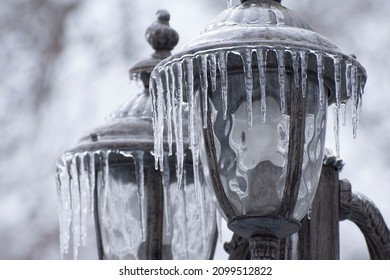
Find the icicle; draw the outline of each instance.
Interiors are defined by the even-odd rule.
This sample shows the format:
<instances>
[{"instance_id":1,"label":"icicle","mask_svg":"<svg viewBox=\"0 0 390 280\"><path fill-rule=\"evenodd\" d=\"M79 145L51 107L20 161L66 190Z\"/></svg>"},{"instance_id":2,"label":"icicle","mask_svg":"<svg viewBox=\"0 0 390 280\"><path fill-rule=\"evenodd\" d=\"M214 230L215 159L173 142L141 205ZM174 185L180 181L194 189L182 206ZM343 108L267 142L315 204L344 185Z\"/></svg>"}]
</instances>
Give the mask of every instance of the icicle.
<instances>
[{"instance_id":1,"label":"icicle","mask_svg":"<svg viewBox=\"0 0 390 280\"><path fill-rule=\"evenodd\" d=\"M59 201L58 205L59 209L59 215L60 237L60 248L61 256L68 253L69 244L70 236L71 216L70 195L70 184L69 186L70 178L69 180L70 172L69 164L65 156L63 154L57 167L57 193Z\"/></svg>"},{"instance_id":2,"label":"icicle","mask_svg":"<svg viewBox=\"0 0 390 280\"><path fill-rule=\"evenodd\" d=\"M323 53L319 52L320 53L316 53L317 61L317 75L319 87L319 96L320 108L323 109L325 108L325 97L326 99L324 80L324 57Z\"/></svg>"},{"instance_id":3,"label":"icicle","mask_svg":"<svg viewBox=\"0 0 390 280\"><path fill-rule=\"evenodd\" d=\"M185 191L186 189L186 175L184 170L183 186L184 185L183 187L179 189L178 197L179 201L181 216L181 224L183 236L184 247L186 259L189 259L188 248L188 242L187 229L187 225L186 208L187 210L186 201Z\"/></svg>"},{"instance_id":4,"label":"icicle","mask_svg":"<svg viewBox=\"0 0 390 280\"><path fill-rule=\"evenodd\" d=\"M217 224L218 238L220 243L222 243L223 239L222 232L222 217L218 209L216 209L216 220Z\"/></svg>"},{"instance_id":5,"label":"icicle","mask_svg":"<svg viewBox=\"0 0 390 280\"><path fill-rule=\"evenodd\" d=\"M308 53L304 51L302 51L300 52L301 60L301 70L302 88L302 96L305 97L307 92L307 78L308 60Z\"/></svg>"},{"instance_id":6,"label":"icicle","mask_svg":"<svg viewBox=\"0 0 390 280\"><path fill-rule=\"evenodd\" d=\"M199 67L200 67L199 71L201 87L201 93L203 104L203 125L205 129L207 126L208 103L208 92L207 65L207 57L201 54L196 57L199 61Z\"/></svg>"},{"instance_id":7,"label":"icicle","mask_svg":"<svg viewBox=\"0 0 390 280\"><path fill-rule=\"evenodd\" d=\"M200 186L199 181L199 173L198 169L199 161L199 148L196 135L195 128L195 104L193 86L194 79L193 78L193 70L192 61L184 61L185 69L186 91L188 96L189 116L189 125L190 149L192 154L193 162L194 181L195 189L195 193L197 196L197 202L199 198L198 195L198 191Z\"/></svg>"},{"instance_id":8,"label":"icicle","mask_svg":"<svg viewBox=\"0 0 390 280\"><path fill-rule=\"evenodd\" d=\"M177 116L177 101L175 95L176 97L176 77L173 70L173 65L170 65L168 69L168 73L169 79L167 87L169 88L169 98L166 99L169 101L171 109L171 122L173 122L173 126L171 134L171 138L173 136L172 134L174 133L176 139ZM173 146L172 142L170 145ZM172 138L171 141L173 142Z\"/></svg>"},{"instance_id":9,"label":"icicle","mask_svg":"<svg viewBox=\"0 0 390 280\"><path fill-rule=\"evenodd\" d=\"M133 157L135 165L136 172L137 188L137 194L139 210L140 223L142 236L142 240L145 240L146 234L146 219L145 206L144 185L144 152L142 151L138 151L133 153Z\"/></svg>"},{"instance_id":10,"label":"icicle","mask_svg":"<svg viewBox=\"0 0 390 280\"><path fill-rule=\"evenodd\" d=\"M352 64L351 60L348 60L346 63L346 69L345 73L346 81L346 85L347 97L351 97L352 85L351 80L351 76Z\"/></svg>"},{"instance_id":11,"label":"icicle","mask_svg":"<svg viewBox=\"0 0 390 280\"><path fill-rule=\"evenodd\" d=\"M158 170L159 162L160 146L160 141L164 141L163 140L160 136L160 128L159 126L160 120L158 99L158 95L156 81L156 77L152 76L150 80L150 94L152 97L152 121L153 125L154 145L154 146L155 169Z\"/></svg>"},{"instance_id":12,"label":"icicle","mask_svg":"<svg viewBox=\"0 0 390 280\"><path fill-rule=\"evenodd\" d=\"M267 122L266 121L266 109L267 111L266 104L266 69L265 71L266 58L267 56L263 54L263 49L259 48L256 53L257 53L257 57L259 76L260 85L261 101L261 114L263 123Z\"/></svg>"},{"instance_id":13,"label":"icicle","mask_svg":"<svg viewBox=\"0 0 390 280\"><path fill-rule=\"evenodd\" d=\"M81 220L80 197L80 176L79 169L80 171L79 156L75 155L72 160L71 167L72 178L71 181L71 198L72 218L72 222L73 244L73 255L74 259L77 259L78 253L78 249L81 244Z\"/></svg>"},{"instance_id":14,"label":"icicle","mask_svg":"<svg viewBox=\"0 0 390 280\"><path fill-rule=\"evenodd\" d=\"M72 157L66 159L66 168L67 176L66 178L68 182L64 189L62 193L62 202L64 210L64 224L65 232L63 237L64 253L67 254L69 253L69 246L71 234L72 218L73 218L72 211L72 198L71 194L72 182L74 174L72 172Z\"/></svg>"},{"instance_id":15,"label":"icicle","mask_svg":"<svg viewBox=\"0 0 390 280\"><path fill-rule=\"evenodd\" d=\"M199 177L199 169L197 166L196 171L197 173L198 171L198 175L196 176L196 180L198 180L197 184L199 184L198 188L197 188L199 193L198 195L200 202L201 217L202 237L204 250L206 251L208 247L207 236L207 231L206 233L207 228L206 221L206 201L205 190L204 186L206 185L200 185ZM195 173L195 168L194 171Z\"/></svg>"},{"instance_id":16,"label":"icicle","mask_svg":"<svg viewBox=\"0 0 390 280\"><path fill-rule=\"evenodd\" d=\"M339 56L335 56L334 59L335 77L336 98L336 105L338 109L340 106L341 88L341 57Z\"/></svg>"},{"instance_id":17,"label":"icicle","mask_svg":"<svg viewBox=\"0 0 390 280\"><path fill-rule=\"evenodd\" d=\"M102 225L109 219L109 214L107 217L107 194L109 187L109 176L108 156L109 152L98 150L95 151L96 157L96 173L100 176L96 178L96 190L97 194L96 197L97 201L96 204L99 208L94 211L99 211L99 214Z\"/></svg>"},{"instance_id":18,"label":"icicle","mask_svg":"<svg viewBox=\"0 0 390 280\"><path fill-rule=\"evenodd\" d=\"M292 60L293 70L294 80L294 84L296 88L299 88L300 84L299 69L299 56L297 52L295 51L291 51Z\"/></svg>"},{"instance_id":19,"label":"icicle","mask_svg":"<svg viewBox=\"0 0 390 280\"><path fill-rule=\"evenodd\" d=\"M337 158L340 158L340 148L339 131L339 120L340 118L339 113L339 109L335 104L335 108L334 106L333 110L334 125L334 129L335 145Z\"/></svg>"},{"instance_id":20,"label":"icicle","mask_svg":"<svg viewBox=\"0 0 390 280\"><path fill-rule=\"evenodd\" d=\"M87 239L87 231L88 215L90 204L91 196L90 198L88 179L88 174L85 174L86 170L87 153L85 151L80 158L80 166L79 170L80 182L80 191L81 197L80 201L81 215L81 237L82 245L86 247Z\"/></svg>"},{"instance_id":21,"label":"icicle","mask_svg":"<svg viewBox=\"0 0 390 280\"><path fill-rule=\"evenodd\" d=\"M246 95L247 106L248 118L248 124L250 129L252 128L253 122L253 85L252 64L252 50L250 49L246 49L241 55L243 59L245 77Z\"/></svg>"},{"instance_id":22,"label":"icicle","mask_svg":"<svg viewBox=\"0 0 390 280\"><path fill-rule=\"evenodd\" d=\"M346 126L346 103L344 102L342 102L340 107L340 111L342 123L343 126Z\"/></svg>"},{"instance_id":23,"label":"icicle","mask_svg":"<svg viewBox=\"0 0 390 280\"><path fill-rule=\"evenodd\" d=\"M233 0L227 0L227 8L231 8L233 5Z\"/></svg>"},{"instance_id":24,"label":"icicle","mask_svg":"<svg viewBox=\"0 0 390 280\"><path fill-rule=\"evenodd\" d=\"M218 65L220 74L221 84L222 99L223 119L226 120L227 118L227 113L228 95L227 97L228 91L228 83L227 62L227 53L222 51L221 51L217 53L218 57Z\"/></svg>"},{"instance_id":25,"label":"icicle","mask_svg":"<svg viewBox=\"0 0 390 280\"><path fill-rule=\"evenodd\" d=\"M195 118L194 112L195 108L194 103L194 87L193 89L194 84L193 67L192 61L191 59L187 59L185 60L184 61L185 87L185 91L188 98L189 118L189 127L188 131L190 140L190 147L192 150L195 142L194 123L194 116Z\"/></svg>"},{"instance_id":26,"label":"icicle","mask_svg":"<svg viewBox=\"0 0 390 280\"><path fill-rule=\"evenodd\" d=\"M158 153L154 156L157 156L159 163L160 170L161 172L163 168L164 148L163 146L164 142L164 94L164 89L161 77L161 75L159 75L156 81L157 83L157 107L158 121L157 125L158 127L157 134L158 132L157 137L159 138Z\"/></svg>"},{"instance_id":27,"label":"icicle","mask_svg":"<svg viewBox=\"0 0 390 280\"><path fill-rule=\"evenodd\" d=\"M210 73L210 77L212 89L213 92L216 91L217 85L216 76L217 78L217 62L215 54L209 54L209 61Z\"/></svg>"},{"instance_id":28,"label":"icicle","mask_svg":"<svg viewBox=\"0 0 390 280\"><path fill-rule=\"evenodd\" d=\"M362 105L363 101L362 100L362 96L358 96L358 102L357 106L358 106L357 110L356 123L356 136L354 137L357 137L357 132L359 128L360 120L362 109Z\"/></svg>"},{"instance_id":29,"label":"icicle","mask_svg":"<svg viewBox=\"0 0 390 280\"><path fill-rule=\"evenodd\" d=\"M279 79L280 99L281 112L284 114L286 113L285 86L285 55L284 50L277 50L276 55L277 53L278 73Z\"/></svg>"},{"instance_id":30,"label":"icicle","mask_svg":"<svg viewBox=\"0 0 390 280\"><path fill-rule=\"evenodd\" d=\"M63 175L63 168L62 163L59 163L57 166L55 180L56 178L57 196L57 204L59 221L60 237L60 248L61 256L63 253L62 242L62 235L64 230L63 215L63 209L62 205L61 194L63 186L62 179L61 179ZM61 166L58 165L62 164L61 165Z\"/></svg>"},{"instance_id":31,"label":"icicle","mask_svg":"<svg viewBox=\"0 0 390 280\"><path fill-rule=\"evenodd\" d=\"M358 92L359 88L358 85L357 68L356 66L352 66L351 73L352 97L352 104L351 109L352 107L352 117L353 133L353 137L356 138L357 134L357 129L358 123L357 118L358 112L357 114L358 106L358 97L359 99Z\"/></svg>"},{"instance_id":32,"label":"icicle","mask_svg":"<svg viewBox=\"0 0 390 280\"><path fill-rule=\"evenodd\" d=\"M365 83L365 82L364 78L359 75L358 80L359 78L359 86L358 101L357 118L357 128L359 128L360 118L362 110L363 98Z\"/></svg>"},{"instance_id":33,"label":"icicle","mask_svg":"<svg viewBox=\"0 0 390 280\"><path fill-rule=\"evenodd\" d=\"M183 126L182 122L183 110L182 105L183 107L183 75L182 66L180 63L176 63L175 65L177 69L175 85L175 113L176 121L175 126L176 148L177 167L176 171L177 175L177 184L179 189L182 188L183 173L184 161L183 135Z\"/></svg>"},{"instance_id":34,"label":"icicle","mask_svg":"<svg viewBox=\"0 0 390 280\"><path fill-rule=\"evenodd\" d=\"M172 70L169 66L168 69L164 71L166 84L166 96L167 122L167 129L168 129L167 133L168 143L169 155L172 155L172 141L173 143L172 134L172 107L171 94L173 90L172 83L171 85Z\"/></svg>"},{"instance_id":35,"label":"icicle","mask_svg":"<svg viewBox=\"0 0 390 280\"><path fill-rule=\"evenodd\" d=\"M88 181L89 185L90 203L90 215L92 216L94 215L94 211L95 205L94 207L95 201L95 189L96 185L95 178L95 153L93 152L89 152L88 155L89 155L88 168Z\"/></svg>"},{"instance_id":36,"label":"icicle","mask_svg":"<svg viewBox=\"0 0 390 280\"><path fill-rule=\"evenodd\" d=\"M165 207L164 208L164 215L166 223L166 234L169 235L171 230L171 206L170 185L170 169L169 164L168 157L167 154L164 163L164 169L162 175L163 183L164 203Z\"/></svg>"},{"instance_id":37,"label":"icicle","mask_svg":"<svg viewBox=\"0 0 390 280\"><path fill-rule=\"evenodd\" d=\"M203 243L204 247L208 246L205 240L206 240L205 210L204 199L204 189L200 182L199 173L200 175L199 168L200 161L199 158L199 148L198 139L196 133L196 128L198 128L197 119L194 114L198 111L199 102L198 104L198 98L194 98L193 83L194 83L193 72L193 68L192 61L187 60L184 64L185 65L186 83L186 90L188 98L189 112L189 125L190 147L192 155L193 163L194 186L195 190L197 204L200 204L202 225L202 233L204 242Z\"/></svg>"}]
</instances>

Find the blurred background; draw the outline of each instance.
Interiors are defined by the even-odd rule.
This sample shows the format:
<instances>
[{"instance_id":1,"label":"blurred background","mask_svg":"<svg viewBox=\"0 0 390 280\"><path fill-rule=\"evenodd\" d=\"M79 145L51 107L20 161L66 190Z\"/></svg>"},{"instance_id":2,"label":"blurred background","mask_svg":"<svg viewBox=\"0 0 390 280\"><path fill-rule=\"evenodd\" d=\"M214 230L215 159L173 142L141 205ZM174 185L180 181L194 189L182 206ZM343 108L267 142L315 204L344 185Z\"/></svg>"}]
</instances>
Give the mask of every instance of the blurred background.
<instances>
[{"instance_id":1,"label":"blurred background","mask_svg":"<svg viewBox=\"0 0 390 280\"><path fill-rule=\"evenodd\" d=\"M2 0L0 7L0 259L59 259L57 202L54 175L57 158L65 150L74 146L81 135L104 121L105 117L134 93L141 91L136 84L129 84L128 69L134 62L147 57L153 52L144 39L144 32L148 25L155 20L155 12L159 9L168 9L171 14L171 24L180 34L179 46L199 34L209 21L227 6L227 0L144 0ZM388 16L390 2L379 0L331 0L325 1L303 0L298 1L284 0L283 4L304 16L316 31L333 41L346 54L354 53L368 72L368 81L364 98L362 118L357 139L353 139L350 123L341 129L341 156L346 164L340 177L351 180L354 192L364 193L374 201L390 226L390 192L388 188L390 180L390 124L388 114L390 102L390 58L388 51L390 44L390 20ZM363 237L357 228L348 222L341 222L341 258L346 259L368 259L368 254ZM330 121L327 147L334 150L332 126ZM95 258L95 248L91 246L80 257ZM227 257L219 247L216 258L223 259ZM230 237L227 231L223 241Z\"/></svg>"}]
</instances>

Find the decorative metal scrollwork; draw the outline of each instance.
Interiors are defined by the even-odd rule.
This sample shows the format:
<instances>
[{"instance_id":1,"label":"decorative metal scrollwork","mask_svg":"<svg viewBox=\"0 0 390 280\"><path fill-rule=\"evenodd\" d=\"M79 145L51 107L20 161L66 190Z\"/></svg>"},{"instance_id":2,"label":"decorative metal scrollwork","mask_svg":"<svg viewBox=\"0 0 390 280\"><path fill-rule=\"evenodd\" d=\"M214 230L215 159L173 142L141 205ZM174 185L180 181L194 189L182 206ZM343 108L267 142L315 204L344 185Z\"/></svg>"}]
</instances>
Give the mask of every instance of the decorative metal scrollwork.
<instances>
[{"instance_id":1,"label":"decorative metal scrollwork","mask_svg":"<svg viewBox=\"0 0 390 280\"><path fill-rule=\"evenodd\" d=\"M364 235L367 244L371 259L376 260L390 260L390 232L379 210L372 201L371 201L366 197L360 194L356 194L352 193L351 183L347 180L340 180L340 220L348 220L356 224Z\"/></svg>"}]
</instances>

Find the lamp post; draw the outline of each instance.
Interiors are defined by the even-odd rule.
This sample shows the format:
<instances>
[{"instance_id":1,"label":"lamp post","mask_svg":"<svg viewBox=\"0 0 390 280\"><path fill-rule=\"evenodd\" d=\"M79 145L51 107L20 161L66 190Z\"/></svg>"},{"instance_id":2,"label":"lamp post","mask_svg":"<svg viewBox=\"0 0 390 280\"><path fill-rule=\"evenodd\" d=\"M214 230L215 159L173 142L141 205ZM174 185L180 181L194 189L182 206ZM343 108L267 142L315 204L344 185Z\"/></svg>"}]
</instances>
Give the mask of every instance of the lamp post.
<instances>
[{"instance_id":1,"label":"lamp post","mask_svg":"<svg viewBox=\"0 0 390 280\"><path fill-rule=\"evenodd\" d=\"M242 0L240 5L225 10L208 25L202 35L186 44L180 52L160 62L152 72L151 81L156 159L161 162L168 147L164 142L164 134L175 135L177 140L183 137L183 115L178 107L184 102L188 108L188 125L194 168L203 172L217 202L218 207L233 232L244 239L248 239L252 259L280 259L280 242L298 231L312 204L319 182L324 155L324 145L328 106L334 106L334 126L337 153L339 151L338 134L339 111L344 109L346 101L351 100L353 129L355 135L360 115L361 101L367 73L354 56L346 56L330 41L313 31L304 19L281 5L279 0ZM177 149L178 181L183 175L181 171L183 148L179 145Z\"/></svg>"},{"instance_id":2,"label":"lamp post","mask_svg":"<svg viewBox=\"0 0 390 280\"><path fill-rule=\"evenodd\" d=\"M58 190L62 253L68 253L70 241L73 241L73 250L75 258L80 245L87 241L87 222L90 212L94 218L99 259L208 259L213 257L216 243L216 231L215 208L208 193L197 184L202 184L202 174L194 173L191 154L187 152L183 153L182 175L180 182L176 181L175 163L170 155L176 148L177 142L171 138L164 137L163 141L170 144L171 150L164 154L164 172L155 169L155 161L152 155L153 147L153 134L151 112L151 101L149 93L149 80L151 72L158 62L171 55L171 51L178 42L178 34L169 25L170 15L166 10L159 10L157 14L157 19L146 31L146 39L155 51L151 58L139 62L130 69L130 78L142 81L144 88L142 92L134 96L111 115L104 125L98 127L82 137L78 145L61 155L57 169L57 184ZM188 137L183 137L180 141L181 148L188 146Z\"/></svg>"}]
</instances>

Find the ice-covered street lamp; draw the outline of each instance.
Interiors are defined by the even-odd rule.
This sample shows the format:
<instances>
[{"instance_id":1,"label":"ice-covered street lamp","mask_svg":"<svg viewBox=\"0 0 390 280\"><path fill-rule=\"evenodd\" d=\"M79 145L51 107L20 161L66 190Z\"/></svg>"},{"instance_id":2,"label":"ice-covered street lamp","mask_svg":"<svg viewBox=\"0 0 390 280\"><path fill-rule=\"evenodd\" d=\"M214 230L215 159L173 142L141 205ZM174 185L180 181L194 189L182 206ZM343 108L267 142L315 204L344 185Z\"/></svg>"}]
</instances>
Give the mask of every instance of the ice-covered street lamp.
<instances>
[{"instance_id":1,"label":"ice-covered street lamp","mask_svg":"<svg viewBox=\"0 0 390 280\"><path fill-rule=\"evenodd\" d=\"M339 115L345 108L345 103L351 99L353 129L356 133L360 113L362 96L366 79L366 72L354 56L345 55L330 41L312 30L304 19L275 0L242 0L240 5L227 9L214 19L200 36L187 43L181 51L158 64L151 76L151 89L153 101L155 145L155 158L161 162L168 147L162 139L165 134L174 135L180 140L183 136L182 126L188 124L191 150L194 158L195 169L202 169L220 210L233 232L249 240L253 259L278 259L280 250L279 245L281 240L298 231L302 220L310 209L319 181L324 154L324 145L328 106L334 106L334 123L337 151L339 150L338 137ZM177 157L178 177L182 178L183 149L178 145ZM181 107L184 102L188 108L188 123L184 122Z\"/></svg>"},{"instance_id":2,"label":"ice-covered street lamp","mask_svg":"<svg viewBox=\"0 0 390 280\"><path fill-rule=\"evenodd\" d=\"M203 175L193 169L191 153L185 152L183 156L182 169L183 175L180 182L176 182L176 173L175 162L170 154L175 151L177 145L175 140L165 137L162 141L170 143L172 150L164 154L164 172L155 169L155 160L152 154L154 145L151 112L151 99L149 93L149 76L156 64L170 55L172 50L178 41L178 34L169 25L170 15L166 10L159 10L157 14L157 20L146 30L146 38L155 51L151 58L139 62L130 69L131 78L142 82L144 87L143 91L135 95L112 114L104 124L94 129L82 137L78 145L61 155L57 168L57 180L61 235L61 251L66 254L69 250L69 245L73 243L73 253L76 258L79 246L86 243L88 219L93 215L96 231L99 259L208 259L213 257L216 241L216 230L215 207L210 196L200 184L204 184ZM188 136L180 139L181 148L188 146Z\"/></svg>"},{"instance_id":3,"label":"ice-covered street lamp","mask_svg":"<svg viewBox=\"0 0 390 280\"><path fill-rule=\"evenodd\" d=\"M139 62L130 69L131 78L142 81L144 89L113 113L105 123L83 136L78 145L62 154L58 162L56 174L59 204L61 252L67 254L72 243L75 257L80 246L86 243L88 216L93 215L100 259L213 259L216 242L216 207L226 220L228 226L234 233L232 241L224 246L232 259L339 259L339 220L352 220L363 231L372 259L390 259L390 232L376 206L363 196L353 194L348 180L338 180L343 165L339 157L339 118L345 114L346 102L350 102L353 132L356 136L367 73L353 55L345 55L329 40L314 32L304 19L275 0L241 0L241 4L227 9L214 19L200 36L190 41L176 54L170 55L178 40L178 34L169 27L170 14L163 10L157 12L158 19L147 29L146 38L155 50L151 58ZM328 107L333 111L336 157L324 152Z\"/></svg>"}]
</instances>

